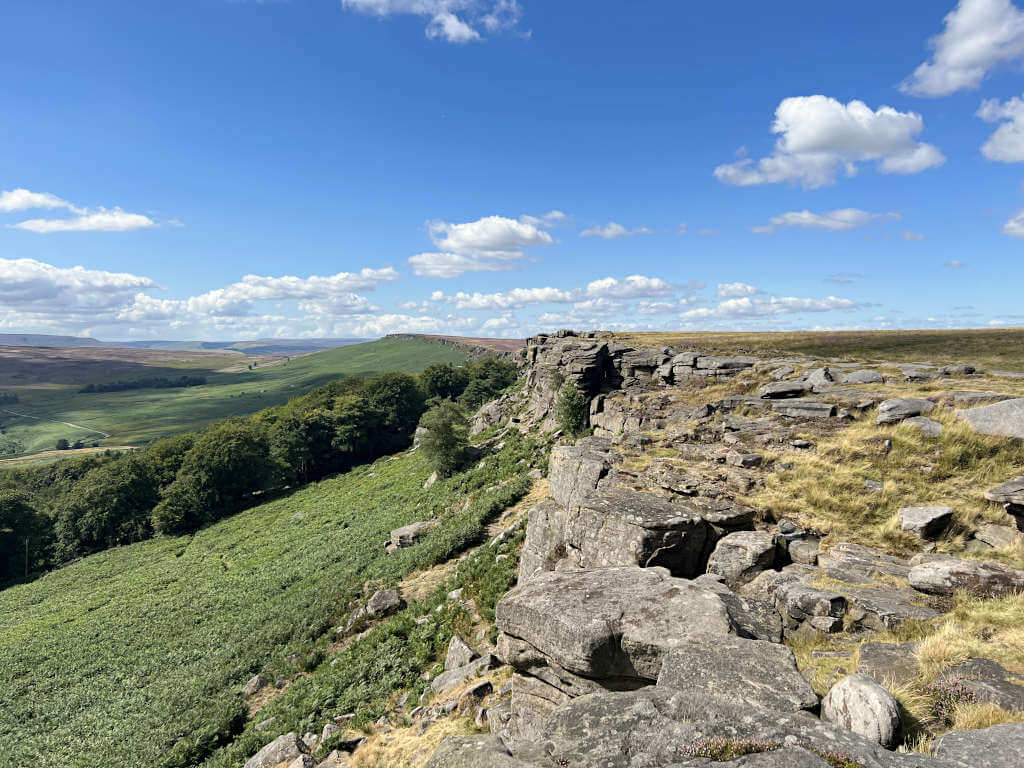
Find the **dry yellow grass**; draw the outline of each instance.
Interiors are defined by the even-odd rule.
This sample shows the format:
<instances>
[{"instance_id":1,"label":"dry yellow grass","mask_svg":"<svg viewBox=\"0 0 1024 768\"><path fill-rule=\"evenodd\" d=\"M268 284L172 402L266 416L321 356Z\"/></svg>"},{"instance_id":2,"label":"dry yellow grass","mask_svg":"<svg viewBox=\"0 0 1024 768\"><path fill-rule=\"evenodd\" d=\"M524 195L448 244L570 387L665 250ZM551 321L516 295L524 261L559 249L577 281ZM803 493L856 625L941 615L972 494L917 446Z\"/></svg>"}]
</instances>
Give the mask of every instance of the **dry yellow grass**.
<instances>
[{"instance_id":1,"label":"dry yellow grass","mask_svg":"<svg viewBox=\"0 0 1024 768\"><path fill-rule=\"evenodd\" d=\"M1000 598L984 599L967 596L959 596L955 607L936 632L923 640L917 654L922 679L929 681L948 668L971 658L987 658L998 662L1014 675L1024 676L1024 594L1014 594Z\"/></svg>"},{"instance_id":2,"label":"dry yellow grass","mask_svg":"<svg viewBox=\"0 0 1024 768\"><path fill-rule=\"evenodd\" d=\"M461 717L441 718L425 727L420 723L394 728L386 733L379 732L370 735L354 754L349 768L421 768L441 742L447 737L465 735L478 732L471 718Z\"/></svg>"}]
</instances>

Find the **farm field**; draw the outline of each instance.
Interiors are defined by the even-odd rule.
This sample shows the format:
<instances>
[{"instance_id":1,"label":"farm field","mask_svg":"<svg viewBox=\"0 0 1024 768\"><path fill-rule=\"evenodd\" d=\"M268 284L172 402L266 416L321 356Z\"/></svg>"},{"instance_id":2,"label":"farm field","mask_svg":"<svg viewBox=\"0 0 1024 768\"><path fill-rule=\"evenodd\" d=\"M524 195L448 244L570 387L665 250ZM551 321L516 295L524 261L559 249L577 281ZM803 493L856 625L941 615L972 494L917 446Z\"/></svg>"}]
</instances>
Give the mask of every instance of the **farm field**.
<instances>
[{"instance_id":1,"label":"farm field","mask_svg":"<svg viewBox=\"0 0 1024 768\"><path fill-rule=\"evenodd\" d=\"M943 330L853 331L745 332L674 332L614 333L614 337L623 343L645 347L673 346L678 349L698 348L731 353L795 353L813 356L856 359L861 361L884 360L895 362L913 362L932 359L943 360L958 360L996 370L1003 369L1024 372L1024 328L1000 328L995 329Z\"/></svg>"},{"instance_id":2,"label":"farm field","mask_svg":"<svg viewBox=\"0 0 1024 768\"><path fill-rule=\"evenodd\" d=\"M0 591L0 750L6 765L45 768L92 768L111 765L180 767L196 764L244 727L247 715L239 688L254 673L292 677L325 661L325 634L342 619L365 582L391 586L411 571L446 560L480 538L490 517L516 501L527 489L525 474L537 448L522 441L510 441L503 451L472 471L422 489L430 468L418 453L405 453L312 485L239 514L188 537L155 539L93 555L30 583ZM387 556L381 546L392 528L435 516L444 521L416 547ZM379 704L364 683L350 693L334 684L331 702L353 699L369 709ZM237 750L220 764L241 765ZM345 672L322 665L324 679ZM250 730L250 741L267 737ZM404 668L389 673L398 681Z\"/></svg>"},{"instance_id":3,"label":"farm field","mask_svg":"<svg viewBox=\"0 0 1024 768\"><path fill-rule=\"evenodd\" d=\"M415 338L388 338L288 359L272 360L238 354L93 349L67 350L71 372L51 358L45 380L36 379L26 386L0 386L18 395L18 404L0 406L0 458L30 455L53 449L58 439L107 446L138 445L175 432L195 429L217 419L279 405L326 382L347 375L365 375L390 370L414 373L433 363L465 362L467 353L458 347ZM184 374L206 376L206 385L172 389L147 389L85 394L78 391L84 383ZM91 355L114 352L118 358L86 359L79 353ZM26 348L2 348L4 354L15 350L34 355L39 351Z\"/></svg>"}]
</instances>

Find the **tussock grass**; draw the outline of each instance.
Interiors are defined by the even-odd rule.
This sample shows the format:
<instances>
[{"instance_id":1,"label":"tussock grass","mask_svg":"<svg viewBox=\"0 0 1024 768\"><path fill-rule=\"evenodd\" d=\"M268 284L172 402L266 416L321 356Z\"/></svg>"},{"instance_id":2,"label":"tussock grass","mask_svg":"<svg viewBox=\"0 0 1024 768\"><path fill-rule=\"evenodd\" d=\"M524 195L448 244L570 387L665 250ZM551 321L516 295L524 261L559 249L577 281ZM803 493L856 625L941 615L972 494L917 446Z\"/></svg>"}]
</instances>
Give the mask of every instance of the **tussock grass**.
<instances>
[{"instance_id":1,"label":"tussock grass","mask_svg":"<svg viewBox=\"0 0 1024 768\"><path fill-rule=\"evenodd\" d=\"M444 718L436 721L424 728L420 722L392 729L389 733L372 733L355 753L348 768L421 768L444 739L453 736L463 736L479 732L471 716Z\"/></svg>"},{"instance_id":2,"label":"tussock grass","mask_svg":"<svg viewBox=\"0 0 1024 768\"><path fill-rule=\"evenodd\" d=\"M936 409L930 416L946 426L940 437L933 439L906 425L876 427L871 412L847 427L805 436L817 443L817 451L785 455L793 469L770 474L763 489L747 497L747 503L768 510L773 518L792 517L834 541L843 539L906 553L920 548L920 541L900 530L897 513L900 507L939 504L951 506L957 511L954 522L938 545L939 551L963 555L963 544L968 535L982 522L1013 524L1006 512L984 499L984 491L1020 473L1024 460L1024 444L1010 439L976 434L945 409ZM1024 566L1024 554L1020 547L985 554L1019 567ZM880 494L865 491L865 480L883 483ZM892 448L886 453L884 440L892 441Z\"/></svg>"},{"instance_id":3,"label":"tussock grass","mask_svg":"<svg viewBox=\"0 0 1024 768\"><path fill-rule=\"evenodd\" d=\"M923 640L917 654L922 679L930 681L947 669L971 658L988 658L1000 663L1013 674L1024 677L1024 594L1015 594L997 598L985 599L964 595L958 596L954 609L946 618L938 630Z\"/></svg>"}]
</instances>

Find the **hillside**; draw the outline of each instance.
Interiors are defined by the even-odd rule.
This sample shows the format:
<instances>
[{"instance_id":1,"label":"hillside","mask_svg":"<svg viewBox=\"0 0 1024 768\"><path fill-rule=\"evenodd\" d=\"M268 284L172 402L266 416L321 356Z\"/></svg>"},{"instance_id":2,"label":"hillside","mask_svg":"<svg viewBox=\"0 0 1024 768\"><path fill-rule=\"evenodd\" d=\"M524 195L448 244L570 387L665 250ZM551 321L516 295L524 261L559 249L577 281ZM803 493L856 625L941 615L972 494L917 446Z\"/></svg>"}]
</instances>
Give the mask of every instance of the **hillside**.
<instances>
[{"instance_id":1,"label":"hillside","mask_svg":"<svg viewBox=\"0 0 1024 768\"><path fill-rule=\"evenodd\" d=\"M366 375L382 371L418 372L432 363L463 362L468 356L459 348L419 339L384 339L286 359L262 360L219 352L178 352L143 350L85 350L92 357L49 351L17 350L19 365L31 369L29 382L11 378L0 372L0 386L19 395L19 404L0 409L0 458L51 450L60 438L107 446L138 445L175 432L193 429L214 420L280 404L319 385L342 376ZM178 389L148 389L106 393L82 394L78 390L87 383L183 374L204 374L207 385Z\"/></svg>"}]
</instances>

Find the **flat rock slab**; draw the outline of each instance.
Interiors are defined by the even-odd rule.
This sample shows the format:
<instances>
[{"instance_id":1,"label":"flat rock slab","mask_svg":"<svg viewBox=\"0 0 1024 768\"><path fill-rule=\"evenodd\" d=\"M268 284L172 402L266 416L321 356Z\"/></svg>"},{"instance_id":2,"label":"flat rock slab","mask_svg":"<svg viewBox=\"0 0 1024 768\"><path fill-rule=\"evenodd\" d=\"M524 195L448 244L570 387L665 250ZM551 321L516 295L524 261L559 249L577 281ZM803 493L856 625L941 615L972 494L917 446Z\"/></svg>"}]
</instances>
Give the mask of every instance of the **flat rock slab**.
<instances>
[{"instance_id":1,"label":"flat rock slab","mask_svg":"<svg viewBox=\"0 0 1024 768\"><path fill-rule=\"evenodd\" d=\"M495 736L483 734L469 737L449 737L441 743L423 768L531 768L531 764L515 759L499 738Z\"/></svg>"},{"instance_id":2,"label":"flat rock slab","mask_svg":"<svg viewBox=\"0 0 1024 768\"><path fill-rule=\"evenodd\" d=\"M914 565L908 575L908 581L914 589L930 594L950 596L960 589L982 596L994 596L1006 594L1024 589L1024 571L1016 570L996 563L964 560L942 555L918 555L911 561Z\"/></svg>"},{"instance_id":3,"label":"flat rock slab","mask_svg":"<svg viewBox=\"0 0 1024 768\"><path fill-rule=\"evenodd\" d=\"M939 738L936 742L933 751L936 756L970 768L1020 768L1024 763L1024 723L1011 723L978 730L949 733Z\"/></svg>"},{"instance_id":4,"label":"flat rock slab","mask_svg":"<svg viewBox=\"0 0 1024 768\"><path fill-rule=\"evenodd\" d=\"M912 682L918 677L918 667L916 653L919 643L912 642L895 644L891 643L871 642L860 645L857 672L869 676L883 686L897 686Z\"/></svg>"},{"instance_id":5,"label":"flat rock slab","mask_svg":"<svg viewBox=\"0 0 1024 768\"><path fill-rule=\"evenodd\" d=\"M863 369L851 372L843 376L842 381L845 384L860 384L883 383L885 378L877 371L869 369Z\"/></svg>"},{"instance_id":6,"label":"flat rock slab","mask_svg":"<svg viewBox=\"0 0 1024 768\"><path fill-rule=\"evenodd\" d=\"M953 517L954 511L951 506L934 506L903 507L898 512L901 530L911 533L924 540L932 540L938 538L947 528Z\"/></svg>"},{"instance_id":7,"label":"flat rock slab","mask_svg":"<svg viewBox=\"0 0 1024 768\"><path fill-rule=\"evenodd\" d=\"M837 407L830 403L806 399L796 399L773 402L772 410L782 415L794 418L801 418L822 419L834 417L837 412Z\"/></svg>"},{"instance_id":8,"label":"flat rock slab","mask_svg":"<svg viewBox=\"0 0 1024 768\"><path fill-rule=\"evenodd\" d=\"M956 416L966 422L978 433L989 435L1013 437L1024 440L1024 398L1017 398L979 407L956 411Z\"/></svg>"},{"instance_id":9,"label":"flat rock slab","mask_svg":"<svg viewBox=\"0 0 1024 768\"><path fill-rule=\"evenodd\" d=\"M617 677L656 680L665 654L694 635L727 636L733 628L726 606L717 594L681 579L672 578L664 568L613 567L573 571L541 572L525 585L517 586L503 597L495 610L498 630L526 642L540 653L574 674L597 679Z\"/></svg>"},{"instance_id":10,"label":"flat rock slab","mask_svg":"<svg viewBox=\"0 0 1024 768\"><path fill-rule=\"evenodd\" d=\"M879 404L876 422L879 425L895 424L909 418L923 415L931 412L935 406L930 400L915 398L892 398L883 401Z\"/></svg>"},{"instance_id":11,"label":"flat rock slab","mask_svg":"<svg viewBox=\"0 0 1024 768\"><path fill-rule=\"evenodd\" d=\"M917 430L923 435L927 437L939 437L944 430L944 425L936 421L923 416L917 416L906 419L902 422L904 426L908 426Z\"/></svg>"},{"instance_id":12,"label":"flat rock slab","mask_svg":"<svg viewBox=\"0 0 1024 768\"><path fill-rule=\"evenodd\" d=\"M764 399L778 399L799 398L811 391L809 385L801 380L791 380L789 381L778 381L767 384L757 390L757 396Z\"/></svg>"},{"instance_id":13,"label":"flat rock slab","mask_svg":"<svg viewBox=\"0 0 1024 768\"><path fill-rule=\"evenodd\" d=\"M957 391L952 393L952 397L955 404L964 407L971 407L985 404L989 404L1006 400L1014 399L1014 395L1003 394L988 392L966 391Z\"/></svg>"},{"instance_id":14,"label":"flat rock slab","mask_svg":"<svg viewBox=\"0 0 1024 768\"><path fill-rule=\"evenodd\" d=\"M690 639L669 653L663 662L657 685L692 694L705 694L727 699L739 704L754 702L779 712L790 712L815 709L819 700L810 685L798 670L794 655L785 645L749 639L716 637Z\"/></svg>"},{"instance_id":15,"label":"flat rock slab","mask_svg":"<svg viewBox=\"0 0 1024 768\"><path fill-rule=\"evenodd\" d=\"M990 490L985 493L985 498L990 501L998 503L1024 505L1024 474L1004 483Z\"/></svg>"}]
</instances>

